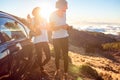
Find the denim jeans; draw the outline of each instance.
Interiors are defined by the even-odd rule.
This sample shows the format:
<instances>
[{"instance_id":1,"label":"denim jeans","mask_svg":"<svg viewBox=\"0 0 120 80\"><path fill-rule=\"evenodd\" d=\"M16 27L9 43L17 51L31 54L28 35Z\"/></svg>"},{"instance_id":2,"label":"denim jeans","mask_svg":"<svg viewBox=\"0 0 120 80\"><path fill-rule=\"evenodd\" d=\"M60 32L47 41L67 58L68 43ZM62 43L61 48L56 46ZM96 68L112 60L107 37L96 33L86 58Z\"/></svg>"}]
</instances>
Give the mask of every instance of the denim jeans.
<instances>
[{"instance_id":1,"label":"denim jeans","mask_svg":"<svg viewBox=\"0 0 120 80\"><path fill-rule=\"evenodd\" d=\"M59 62L61 53L64 61L64 72L67 72L68 70L68 37L65 38L63 38L53 39L53 44L55 52L55 64L57 69L59 69L59 65L60 63Z\"/></svg>"}]
</instances>

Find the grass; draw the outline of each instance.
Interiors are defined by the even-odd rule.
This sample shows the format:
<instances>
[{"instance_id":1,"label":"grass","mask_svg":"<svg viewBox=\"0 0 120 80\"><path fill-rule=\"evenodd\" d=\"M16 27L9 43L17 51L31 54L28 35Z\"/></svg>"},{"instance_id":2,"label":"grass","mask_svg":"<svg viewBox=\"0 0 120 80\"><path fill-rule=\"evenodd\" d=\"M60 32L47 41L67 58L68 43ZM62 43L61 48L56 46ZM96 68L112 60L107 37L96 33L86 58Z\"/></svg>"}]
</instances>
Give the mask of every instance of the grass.
<instances>
[{"instance_id":1,"label":"grass","mask_svg":"<svg viewBox=\"0 0 120 80\"><path fill-rule=\"evenodd\" d=\"M69 64L69 71L71 75L76 76L76 80L83 80L83 78L88 78L98 80L103 80L101 76L98 75L97 71L88 65L83 65L79 66L79 67L72 64Z\"/></svg>"}]
</instances>

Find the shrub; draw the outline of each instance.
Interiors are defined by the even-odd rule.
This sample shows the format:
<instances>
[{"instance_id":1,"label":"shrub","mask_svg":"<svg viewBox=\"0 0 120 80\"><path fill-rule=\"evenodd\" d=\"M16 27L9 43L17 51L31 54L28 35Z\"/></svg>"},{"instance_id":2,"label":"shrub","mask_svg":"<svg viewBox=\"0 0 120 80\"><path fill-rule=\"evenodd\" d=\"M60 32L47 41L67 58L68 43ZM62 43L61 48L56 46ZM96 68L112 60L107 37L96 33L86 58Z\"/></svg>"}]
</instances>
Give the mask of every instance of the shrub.
<instances>
[{"instance_id":1,"label":"shrub","mask_svg":"<svg viewBox=\"0 0 120 80\"><path fill-rule=\"evenodd\" d=\"M85 75L83 76L97 80L103 80L102 77L99 76L96 70L91 67L87 65L81 65L79 70L81 75Z\"/></svg>"},{"instance_id":2,"label":"shrub","mask_svg":"<svg viewBox=\"0 0 120 80\"><path fill-rule=\"evenodd\" d=\"M105 50L114 51L118 50L116 51L120 50L120 42L112 42L114 43L110 43L102 44L102 48Z\"/></svg>"}]
</instances>

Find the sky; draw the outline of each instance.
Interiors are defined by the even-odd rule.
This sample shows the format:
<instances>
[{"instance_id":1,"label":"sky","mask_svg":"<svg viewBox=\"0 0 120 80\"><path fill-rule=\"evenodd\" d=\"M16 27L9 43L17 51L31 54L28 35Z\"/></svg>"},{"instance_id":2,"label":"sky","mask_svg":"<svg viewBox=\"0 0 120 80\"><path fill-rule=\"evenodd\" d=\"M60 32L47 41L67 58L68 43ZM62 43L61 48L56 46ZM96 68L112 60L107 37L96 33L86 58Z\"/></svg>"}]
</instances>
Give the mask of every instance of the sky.
<instances>
[{"instance_id":1,"label":"sky","mask_svg":"<svg viewBox=\"0 0 120 80\"><path fill-rule=\"evenodd\" d=\"M81 26L89 26L98 25L96 26L103 25L111 26L115 25L120 26L120 0L67 0L68 2L67 19L67 23L71 25L79 28ZM20 17L25 18L26 18L27 14L31 14L33 8L37 6L41 7L42 11L41 15L42 14L47 20L49 20L49 16L52 12L56 10L55 5L56 0L1 0L0 3L0 11L2 11L7 12Z\"/></svg>"}]
</instances>

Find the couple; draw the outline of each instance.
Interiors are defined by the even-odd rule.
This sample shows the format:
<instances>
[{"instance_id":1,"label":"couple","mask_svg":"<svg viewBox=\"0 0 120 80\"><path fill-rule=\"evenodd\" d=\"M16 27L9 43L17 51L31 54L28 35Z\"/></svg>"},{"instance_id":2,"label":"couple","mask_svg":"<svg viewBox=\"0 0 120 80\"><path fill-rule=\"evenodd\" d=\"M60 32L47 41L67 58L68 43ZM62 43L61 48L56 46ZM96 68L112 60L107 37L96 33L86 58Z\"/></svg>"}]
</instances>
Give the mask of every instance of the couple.
<instances>
[{"instance_id":1,"label":"couple","mask_svg":"<svg viewBox=\"0 0 120 80\"><path fill-rule=\"evenodd\" d=\"M67 1L65 0L59 0L56 2L56 6L57 10L51 14L49 22L50 22L49 24L39 15L40 9L39 7L34 8L32 12L32 15L35 16L31 19L29 15L28 16L28 20L30 24L34 24L34 28L33 26L30 27L32 31L33 30L36 34L36 35L33 40L34 44L35 42L35 46L37 53L37 57L39 61L39 64L41 68L41 72L44 72L44 68L43 67L50 59L50 51L48 43L48 39L47 30L48 30L52 31L53 47L54 45L55 55L55 61L56 69L57 69L55 73L55 75L58 75L60 72L59 62L61 51L63 56L64 62L64 75L67 76L68 74L67 75L68 69L68 37L69 35L67 31L69 28L69 27L66 23L66 11L68 7L67 5ZM43 62L42 60L42 51L44 51L46 58Z\"/></svg>"}]
</instances>

